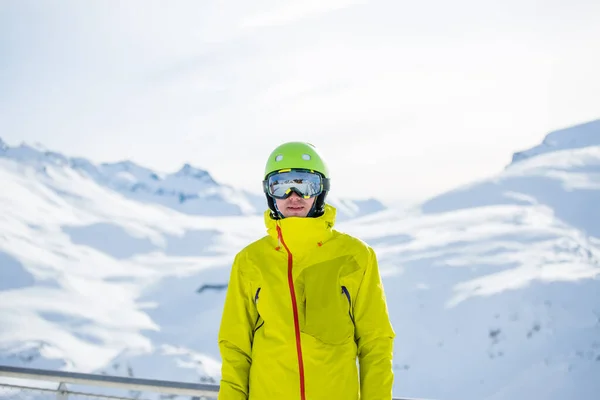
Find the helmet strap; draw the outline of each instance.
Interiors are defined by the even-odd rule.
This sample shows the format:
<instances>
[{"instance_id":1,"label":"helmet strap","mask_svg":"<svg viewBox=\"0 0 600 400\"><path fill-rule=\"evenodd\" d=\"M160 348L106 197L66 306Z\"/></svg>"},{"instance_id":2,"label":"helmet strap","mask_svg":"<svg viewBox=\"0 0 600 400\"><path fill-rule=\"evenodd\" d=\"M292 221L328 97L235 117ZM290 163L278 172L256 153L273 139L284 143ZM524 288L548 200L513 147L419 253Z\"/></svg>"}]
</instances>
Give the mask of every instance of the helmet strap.
<instances>
[{"instance_id":1,"label":"helmet strap","mask_svg":"<svg viewBox=\"0 0 600 400\"><path fill-rule=\"evenodd\" d=\"M280 219L283 217L280 213L276 206L274 199L267 194L265 192L265 195L267 199L267 203L270 210L270 215L272 219Z\"/></svg>"},{"instance_id":2,"label":"helmet strap","mask_svg":"<svg viewBox=\"0 0 600 400\"><path fill-rule=\"evenodd\" d=\"M327 191L323 191L322 193L318 195L314 202L312 207L307 216L308 217L312 217L314 218L322 216L324 212L325 199L327 195Z\"/></svg>"},{"instance_id":3,"label":"helmet strap","mask_svg":"<svg viewBox=\"0 0 600 400\"><path fill-rule=\"evenodd\" d=\"M278 218L276 219L281 219L285 218L284 216L278 208L276 203L277 202L273 201L274 205L274 207L276 211Z\"/></svg>"}]
</instances>

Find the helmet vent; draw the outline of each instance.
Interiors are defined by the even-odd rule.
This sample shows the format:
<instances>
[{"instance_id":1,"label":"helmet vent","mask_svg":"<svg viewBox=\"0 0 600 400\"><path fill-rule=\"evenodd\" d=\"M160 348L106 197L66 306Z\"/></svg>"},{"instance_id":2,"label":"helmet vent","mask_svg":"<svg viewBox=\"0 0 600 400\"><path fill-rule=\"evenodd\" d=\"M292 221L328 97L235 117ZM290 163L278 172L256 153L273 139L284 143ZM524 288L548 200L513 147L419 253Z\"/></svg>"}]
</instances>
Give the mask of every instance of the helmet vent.
<instances>
[{"instance_id":1,"label":"helmet vent","mask_svg":"<svg viewBox=\"0 0 600 400\"><path fill-rule=\"evenodd\" d=\"M303 160L307 160L307 161L311 159L311 156L308 154L303 154L302 157Z\"/></svg>"}]
</instances>

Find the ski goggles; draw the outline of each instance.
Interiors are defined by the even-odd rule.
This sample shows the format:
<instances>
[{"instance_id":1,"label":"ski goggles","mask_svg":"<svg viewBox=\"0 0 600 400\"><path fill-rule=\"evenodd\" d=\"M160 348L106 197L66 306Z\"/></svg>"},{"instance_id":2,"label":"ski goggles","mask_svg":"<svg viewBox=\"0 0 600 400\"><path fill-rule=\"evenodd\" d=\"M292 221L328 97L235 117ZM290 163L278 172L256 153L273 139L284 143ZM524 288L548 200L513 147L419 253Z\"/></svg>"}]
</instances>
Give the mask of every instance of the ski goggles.
<instances>
[{"instance_id":1,"label":"ski goggles","mask_svg":"<svg viewBox=\"0 0 600 400\"><path fill-rule=\"evenodd\" d=\"M275 172L269 175L263 182L265 192L270 196L276 199L285 199L290 196L293 191L304 198L309 198L317 196L326 190L329 190L329 179L323 178L321 174L308 170L294 170L288 169Z\"/></svg>"}]
</instances>

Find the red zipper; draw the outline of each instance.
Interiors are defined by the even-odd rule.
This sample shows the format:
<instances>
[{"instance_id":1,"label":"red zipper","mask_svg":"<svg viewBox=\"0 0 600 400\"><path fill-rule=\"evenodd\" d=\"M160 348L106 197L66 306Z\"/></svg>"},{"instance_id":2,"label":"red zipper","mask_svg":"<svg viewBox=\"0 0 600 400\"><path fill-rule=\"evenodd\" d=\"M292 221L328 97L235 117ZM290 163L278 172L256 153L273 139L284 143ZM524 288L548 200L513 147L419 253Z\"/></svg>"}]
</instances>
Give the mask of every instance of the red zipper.
<instances>
[{"instance_id":1,"label":"red zipper","mask_svg":"<svg viewBox=\"0 0 600 400\"><path fill-rule=\"evenodd\" d=\"M292 254L283 239L283 235L279 226L277 226L278 236L282 243L288 254L288 281L292 303L295 329L296 345L298 358L300 382L300 386L301 400L305 400L305 385L304 366L303 362L301 342L299 321L298 310L295 291L292 272L293 262Z\"/></svg>"}]
</instances>

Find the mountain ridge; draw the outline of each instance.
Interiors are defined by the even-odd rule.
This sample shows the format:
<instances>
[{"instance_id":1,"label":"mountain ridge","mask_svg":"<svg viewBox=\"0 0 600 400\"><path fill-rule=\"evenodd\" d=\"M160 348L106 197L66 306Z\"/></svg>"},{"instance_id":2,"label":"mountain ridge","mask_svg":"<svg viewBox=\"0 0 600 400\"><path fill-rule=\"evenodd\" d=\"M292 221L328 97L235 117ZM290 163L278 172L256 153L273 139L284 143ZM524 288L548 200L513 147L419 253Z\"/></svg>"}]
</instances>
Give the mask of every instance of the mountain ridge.
<instances>
[{"instance_id":1,"label":"mountain ridge","mask_svg":"<svg viewBox=\"0 0 600 400\"><path fill-rule=\"evenodd\" d=\"M575 149L585 147L600 146L600 119L584 123L570 126L561 129L555 130L546 135L541 144L526 150L515 152L512 157L511 165L535 156L552 152L563 150Z\"/></svg>"},{"instance_id":2,"label":"mountain ridge","mask_svg":"<svg viewBox=\"0 0 600 400\"><path fill-rule=\"evenodd\" d=\"M170 173L159 172L129 160L124 160L113 162L94 163L83 157L69 157L59 152L51 151L40 145L34 147L24 143L14 147L8 146L0 137L0 157L12 160L22 164L32 166L44 174L49 167L69 168L86 175L103 185L135 200L162 205L188 214L203 215L261 215L268 208L264 194L236 188L216 181L208 170L196 167L187 161L178 170ZM338 207L338 216L340 220L358 217L383 210L387 208L382 202L374 198L359 200L338 198L334 193L328 196L331 203Z\"/></svg>"}]
</instances>

